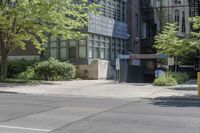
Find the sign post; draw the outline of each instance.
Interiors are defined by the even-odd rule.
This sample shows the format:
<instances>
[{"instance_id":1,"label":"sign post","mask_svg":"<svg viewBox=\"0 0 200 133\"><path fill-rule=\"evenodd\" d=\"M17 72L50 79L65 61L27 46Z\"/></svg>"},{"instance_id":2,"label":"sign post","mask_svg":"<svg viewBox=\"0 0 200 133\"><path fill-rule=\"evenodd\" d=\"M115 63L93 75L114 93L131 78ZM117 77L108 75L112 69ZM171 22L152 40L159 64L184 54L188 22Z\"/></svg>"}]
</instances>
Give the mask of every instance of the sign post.
<instances>
[{"instance_id":1,"label":"sign post","mask_svg":"<svg viewBox=\"0 0 200 133\"><path fill-rule=\"evenodd\" d=\"M197 76L198 84L198 95L200 98L200 72L197 72Z\"/></svg>"},{"instance_id":2,"label":"sign post","mask_svg":"<svg viewBox=\"0 0 200 133\"><path fill-rule=\"evenodd\" d=\"M168 58L168 62L169 72L170 70L170 66L174 66L175 63L174 58Z\"/></svg>"},{"instance_id":3,"label":"sign post","mask_svg":"<svg viewBox=\"0 0 200 133\"><path fill-rule=\"evenodd\" d=\"M168 66L174 66L175 63L173 62L175 62L174 59L175 58L168 58Z\"/></svg>"}]
</instances>

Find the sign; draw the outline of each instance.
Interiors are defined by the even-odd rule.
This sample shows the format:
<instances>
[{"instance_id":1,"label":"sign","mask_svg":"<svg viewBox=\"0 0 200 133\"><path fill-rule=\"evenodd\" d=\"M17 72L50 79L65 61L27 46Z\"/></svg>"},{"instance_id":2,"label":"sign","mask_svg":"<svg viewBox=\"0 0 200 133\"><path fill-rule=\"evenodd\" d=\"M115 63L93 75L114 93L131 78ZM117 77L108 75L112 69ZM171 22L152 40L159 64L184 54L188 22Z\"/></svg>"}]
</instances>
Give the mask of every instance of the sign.
<instances>
[{"instance_id":1,"label":"sign","mask_svg":"<svg viewBox=\"0 0 200 133\"><path fill-rule=\"evenodd\" d=\"M130 54L128 55L120 55L119 58L122 59L154 59L161 58L159 59L166 58L169 56L162 54Z\"/></svg>"},{"instance_id":2,"label":"sign","mask_svg":"<svg viewBox=\"0 0 200 133\"><path fill-rule=\"evenodd\" d=\"M167 55L161 54L157 54L157 58L162 59L167 58Z\"/></svg>"},{"instance_id":3,"label":"sign","mask_svg":"<svg viewBox=\"0 0 200 133\"><path fill-rule=\"evenodd\" d=\"M138 66L140 66L140 60L137 60L135 59L131 61L131 65Z\"/></svg>"},{"instance_id":4,"label":"sign","mask_svg":"<svg viewBox=\"0 0 200 133\"><path fill-rule=\"evenodd\" d=\"M120 55L119 58L122 59L129 59L131 57L128 55Z\"/></svg>"},{"instance_id":5,"label":"sign","mask_svg":"<svg viewBox=\"0 0 200 133\"><path fill-rule=\"evenodd\" d=\"M130 57L130 59L156 59L157 57L157 55L155 54L131 54Z\"/></svg>"},{"instance_id":6,"label":"sign","mask_svg":"<svg viewBox=\"0 0 200 133\"><path fill-rule=\"evenodd\" d=\"M120 70L120 59L118 57L116 60L116 70Z\"/></svg>"},{"instance_id":7,"label":"sign","mask_svg":"<svg viewBox=\"0 0 200 133\"><path fill-rule=\"evenodd\" d=\"M175 62L174 64L174 58L168 58L168 66L174 66Z\"/></svg>"}]
</instances>

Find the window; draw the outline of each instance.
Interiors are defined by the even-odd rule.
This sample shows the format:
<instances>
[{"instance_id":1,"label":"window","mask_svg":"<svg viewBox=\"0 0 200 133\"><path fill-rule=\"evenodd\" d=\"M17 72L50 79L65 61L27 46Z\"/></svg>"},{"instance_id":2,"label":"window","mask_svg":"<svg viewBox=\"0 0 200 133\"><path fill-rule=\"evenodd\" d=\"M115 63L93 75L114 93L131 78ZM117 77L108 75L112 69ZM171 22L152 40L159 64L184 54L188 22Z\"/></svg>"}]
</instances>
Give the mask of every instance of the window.
<instances>
[{"instance_id":1,"label":"window","mask_svg":"<svg viewBox=\"0 0 200 133\"><path fill-rule=\"evenodd\" d=\"M123 22L125 21L126 9L126 2L125 2L121 0L100 0L100 3L102 6L101 10L100 10L102 14L103 15L107 17L112 18L119 21L123 21Z\"/></svg>"},{"instance_id":2,"label":"window","mask_svg":"<svg viewBox=\"0 0 200 133\"><path fill-rule=\"evenodd\" d=\"M60 44L60 56L61 60L66 60L67 58L67 42L65 41L61 41Z\"/></svg>"},{"instance_id":3,"label":"window","mask_svg":"<svg viewBox=\"0 0 200 133\"><path fill-rule=\"evenodd\" d=\"M80 40L79 43L79 58L86 58L86 40Z\"/></svg>"},{"instance_id":4,"label":"window","mask_svg":"<svg viewBox=\"0 0 200 133\"><path fill-rule=\"evenodd\" d=\"M109 61L110 57L110 49L108 47L107 52L107 58Z\"/></svg>"},{"instance_id":5,"label":"window","mask_svg":"<svg viewBox=\"0 0 200 133\"><path fill-rule=\"evenodd\" d=\"M189 0L189 7L190 17L199 16L200 16L200 0Z\"/></svg>"},{"instance_id":6,"label":"window","mask_svg":"<svg viewBox=\"0 0 200 133\"><path fill-rule=\"evenodd\" d=\"M76 46L77 42L75 41L69 41L69 58L76 58Z\"/></svg>"},{"instance_id":7,"label":"window","mask_svg":"<svg viewBox=\"0 0 200 133\"><path fill-rule=\"evenodd\" d=\"M93 58L93 47L89 47L89 51L88 54L89 52L89 57L90 59Z\"/></svg>"},{"instance_id":8,"label":"window","mask_svg":"<svg viewBox=\"0 0 200 133\"><path fill-rule=\"evenodd\" d=\"M180 23L179 25L180 21L179 19L180 17L179 10L175 10L175 21L179 27Z\"/></svg>"},{"instance_id":9,"label":"window","mask_svg":"<svg viewBox=\"0 0 200 133\"><path fill-rule=\"evenodd\" d=\"M96 47L95 50L95 58L99 58L100 56L100 51L98 47Z\"/></svg>"},{"instance_id":10,"label":"window","mask_svg":"<svg viewBox=\"0 0 200 133\"><path fill-rule=\"evenodd\" d=\"M182 31L184 34L186 29L185 28L185 12L183 10L182 15Z\"/></svg>"},{"instance_id":11,"label":"window","mask_svg":"<svg viewBox=\"0 0 200 133\"><path fill-rule=\"evenodd\" d=\"M98 58L105 59L110 60L108 59L115 60L116 56L120 54L121 54L122 49L126 42L127 41L122 39L116 38L114 38L106 36L101 35L93 34L94 38L91 37L91 35L88 39L89 47L88 52L88 56L90 59L93 58Z\"/></svg>"},{"instance_id":12,"label":"window","mask_svg":"<svg viewBox=\"0 0 200 133\"><path fill-rule=\"evenodd\" d=\"M126 6L126 3L124 2L122 2L122 21L125 22L126 20L125 21L126 12L126 8L125 10Z\"/></svg>"},{"instance_id":13,"label":"window","mask_svg":"<svg viewBox=\"0 0 200 133\"><path fill-rule=\"evenodd\" d=\"M114 60L115 60L116 56L116 38L113 38L112 41L112 46L111 59Z\"/></svg>"},{"instance_id":14,"label":"window","mask_svg":"<svg viewBox=\"0 0 200 133\"><path fill-rule=\"evenodd\" d=\"M177 4L181 4L181 0L174 0L174 3Z\"/></svg>"},{"instance_id":15,"label":"window","mask_svg":"<svg viewBox=\"0 0 200 133\"><path fill-rule=\"evenodd\" d=\"M50 57L56 58L57 60L57 44L55 40L51 42L50 43Z\"/></svg>"},{"instance_id":16,"label":"window","mask_svg":"<svg viewBox=\"0 0 200 133\"><path fill-rule=\"evenodd\" d=\"M106 50L107 49L103 48L101 50L101 59L105 59Z\"/></svg>"},{"instance_id":17,"label":"window","mask_svg":"<svg viewBox=\"0 0 200 133\"><path fill-rule=\"evenodd\" d=\"M115 49L112 49L111 55L111 59L114 60L115 60Z\"/></svg>"}]
</instances>

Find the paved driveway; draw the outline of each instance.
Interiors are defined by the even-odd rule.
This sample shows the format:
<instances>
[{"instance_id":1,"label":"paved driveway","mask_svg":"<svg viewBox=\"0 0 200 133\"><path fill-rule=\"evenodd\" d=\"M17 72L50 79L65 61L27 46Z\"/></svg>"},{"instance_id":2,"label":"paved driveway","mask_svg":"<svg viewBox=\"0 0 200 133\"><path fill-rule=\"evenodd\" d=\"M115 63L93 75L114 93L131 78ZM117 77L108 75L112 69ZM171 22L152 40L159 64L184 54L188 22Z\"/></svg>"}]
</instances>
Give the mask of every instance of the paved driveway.
<instances>
[{"instance_id":1,"label":"paved driveway","mask_svg":"<svg viewBox=\"0 0 200 133\"><path fill-rule=\"evenodd\" d=\"M164 96L177 96L196 95L197 93L197 88L196 84L189 84L178 86L175 88L156 87L151 84L129 83L115 83L114 81L102 80L82 80L78 81L74 81L52 82L46 82L45 84L35 85L12 84L4 84L0 83L0 91L11 92L21 93L26 94L36 94L47 95L66 96L70 96L89 97L94 98L99 97L124 99L131 98L152 98Z\"/></svg>"},{"instance_id":2,"label":"paved driveway","mask_svg":"<svg viewBox=\"0 0 200 133\"><path fill-rule=\"evenodd\" d=\"M200 133L200 99L196 98L172 97L158 97L154 99L128 99L124 100L120 99L98 98L65 97L55 96L50 96L19 94L0 94L0 133L44 133L48 132L57 133Z\"/></svg>"}]
</instances>

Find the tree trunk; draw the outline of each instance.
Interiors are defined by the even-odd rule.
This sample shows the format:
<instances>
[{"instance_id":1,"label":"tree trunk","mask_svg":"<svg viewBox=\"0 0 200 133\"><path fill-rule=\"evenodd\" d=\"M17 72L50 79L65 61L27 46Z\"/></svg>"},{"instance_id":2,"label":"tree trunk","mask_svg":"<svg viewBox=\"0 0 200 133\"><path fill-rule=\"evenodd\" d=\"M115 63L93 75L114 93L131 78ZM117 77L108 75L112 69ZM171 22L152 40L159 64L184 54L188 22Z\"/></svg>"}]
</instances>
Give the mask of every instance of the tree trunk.
<instances>
[{"instance_id":1,"label":"tree trunk","mask_svg":"<svg viewBox=\"0 0 200 133\"><path fill-rule=\"evenodd\" d=\"M7 77L8 63L8 54L6 49L4 48L6 47L1 46L1 69L0 78L2 79L6 79Z\"/></svg>"}]
</instances>

